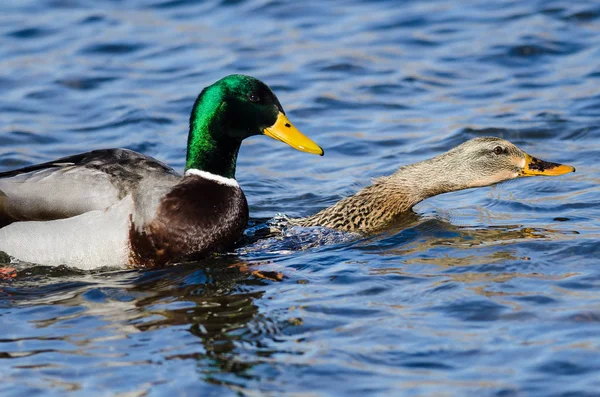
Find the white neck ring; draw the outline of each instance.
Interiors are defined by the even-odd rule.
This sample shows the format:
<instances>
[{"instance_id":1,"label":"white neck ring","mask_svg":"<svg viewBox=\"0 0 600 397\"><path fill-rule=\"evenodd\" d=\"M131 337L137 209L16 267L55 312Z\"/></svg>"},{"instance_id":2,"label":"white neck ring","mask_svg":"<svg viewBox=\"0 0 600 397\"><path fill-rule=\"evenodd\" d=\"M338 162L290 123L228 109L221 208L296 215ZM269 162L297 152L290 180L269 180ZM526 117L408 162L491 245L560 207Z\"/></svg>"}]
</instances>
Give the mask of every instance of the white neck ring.
<instances>
[{"instance_id":1,"label":"white neck ring","mask_svg":"<svg viewBox=\"0 0 600 397\"><path fill-rule=\"evenodd\" d=\"M206 179L213 181L219 184L231 187L239 187L238 182L232 178L228 178L221 176L213 174L212 173L192 168L193 169L188 169L185 173L186 176L191 175L199 176Z\"/></svg>"}]
</instances>

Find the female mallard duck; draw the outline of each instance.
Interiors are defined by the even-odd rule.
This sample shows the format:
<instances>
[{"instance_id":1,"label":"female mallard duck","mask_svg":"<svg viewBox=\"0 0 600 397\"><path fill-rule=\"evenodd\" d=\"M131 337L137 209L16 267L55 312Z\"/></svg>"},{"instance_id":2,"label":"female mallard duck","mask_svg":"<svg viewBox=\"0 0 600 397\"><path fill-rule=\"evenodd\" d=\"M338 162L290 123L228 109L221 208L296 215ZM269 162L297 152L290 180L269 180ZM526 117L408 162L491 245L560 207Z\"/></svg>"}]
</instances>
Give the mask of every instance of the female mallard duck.
<instances>
[{"instance_id":1,"label":"female mallard duck","mask_svg":"<svg viewBox=\"0 0 600 397\"><path fill-rule=\"evenodd\" d=\"M96 150L0 174L0 250L20 260L47 265L66 265L86 269L107 266L153 267L176 261L195 258L229 247L241 236L248 219L248 209L245 197L234 177L238 152L243 139L255 135L264 134L302 151L322 155L323 150L294 127L287 118L278 99L264 83L250 76L230 75L204 89L198 97L191 111L185 171L183 178L171 168L153 158L125 149Z\"/></svg>"},{"instance_id":2,"label":"female mallard duck","mask_svg":"<svg viewBox=\"0 0 600 397\"><path fill-rule=\"evenodd\" d=\"M376 179L373 184L310 217L292 220L296 224L302 226L321 226L350 231L359 231L366 232L384 228L424 199L444 193L470 188L487 186L519 177L539 175L554 176L576 171L574 167L540 160L532 157L508 141L493 137L481 137L472 139L445 153L431 159L402 167L392 175Z\"/></svg>"}]
</instances>

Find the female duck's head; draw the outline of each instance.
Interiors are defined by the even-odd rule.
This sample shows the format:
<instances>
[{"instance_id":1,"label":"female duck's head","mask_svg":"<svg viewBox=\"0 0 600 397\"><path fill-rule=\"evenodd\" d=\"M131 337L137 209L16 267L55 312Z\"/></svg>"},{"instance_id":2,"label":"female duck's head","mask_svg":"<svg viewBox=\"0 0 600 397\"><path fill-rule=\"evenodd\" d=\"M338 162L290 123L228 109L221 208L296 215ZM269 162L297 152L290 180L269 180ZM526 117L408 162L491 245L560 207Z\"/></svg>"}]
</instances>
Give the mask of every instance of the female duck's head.
<instances>
[{"instance_id":1,"label":"female duck's head","mask_svg":"<svg viewBox=\"0 0 600 397\"><path fill-rule=\"evenodd\" d=\"M443 154L425 162L429 163L429 175L440 182L440 186L454 185L451 190L487 186L519 177L543 175L548 176L556 176L575 171L575 167L540 160L531 156L510 142L500 138L492 137L481 137L472 139Z\"/></svg>"},{"instance_id":2,"label":"female duck's head","mask_svg":"<svg viewBox=\"0 0 600 397\"><path fill-rule=\"evenodd\" d=\"M243 139L256 135L263 134L286 143L299 150L310 153L323 155L323 151L318 145L298 131L288 119L278 99L268 86L256 78L238 74L225 77L203 90L195 102L190 119L190 132L188 142L188 153L186 169L197 168L228 177L233 177L238 150Z\"/></svg>"}]
</instances>

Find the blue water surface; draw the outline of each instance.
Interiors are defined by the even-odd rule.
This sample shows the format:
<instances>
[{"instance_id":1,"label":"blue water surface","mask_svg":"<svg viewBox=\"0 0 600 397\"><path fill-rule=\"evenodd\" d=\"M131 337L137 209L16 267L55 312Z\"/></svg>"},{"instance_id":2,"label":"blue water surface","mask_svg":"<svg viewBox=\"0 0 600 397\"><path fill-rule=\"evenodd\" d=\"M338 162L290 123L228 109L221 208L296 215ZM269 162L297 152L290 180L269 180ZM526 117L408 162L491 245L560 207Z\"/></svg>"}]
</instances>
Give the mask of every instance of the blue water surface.
<instances>
[{"instance_id":1,"label":"blue water surface","mask_svg":"<svg viewBox=\"0 0 600 397\"><path fill-rule=\"evenodd\" d=\"M325 148L325 157L311 156L264 137L247 139L240 152L237 177L250 203L251 225L235 252L203 261L152 271L108 271L89 273L63 268L20 268L15 280L0 282L0 395L153 396L174 395L323 396L348 395L461 396L600 396L600 121L600 5L595 1L416 1L161 0L26 0L0 2L0 171L98 148L126 146L183 169L189 112L198 91L230 72L258 76L273 88L294 124ZM555 178L527 178L486 188L446 194L420 203L405 223L378 235L357 237L315 229L271 231L264 224L278 215L307 216L406 164L432 157L470 138L490 135L506 138L539 158L575 165L577 173ZM284 273L283 281L271 281L252 274L253 270Z\"/></svg>"}]
</instances>

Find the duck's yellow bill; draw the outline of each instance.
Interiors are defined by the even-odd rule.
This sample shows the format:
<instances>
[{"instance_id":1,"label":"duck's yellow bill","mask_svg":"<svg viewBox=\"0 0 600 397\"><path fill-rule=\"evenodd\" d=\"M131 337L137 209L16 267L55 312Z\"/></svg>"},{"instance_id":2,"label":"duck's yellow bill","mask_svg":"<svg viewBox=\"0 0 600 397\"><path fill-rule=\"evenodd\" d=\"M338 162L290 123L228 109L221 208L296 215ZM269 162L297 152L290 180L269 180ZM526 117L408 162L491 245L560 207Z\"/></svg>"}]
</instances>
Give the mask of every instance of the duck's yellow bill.
<instances>
[{"instance_id":1,"label":"duck's yellow bill","mask_svg":"<svg viewBox=\"0 0 600 397\"><path fill-rule=\"evenodd\" d=\"M264 129L264 134L272 138L283 142L301 151L321 155L321 157L324 153L323 149L310 139L301 133L289 120L282 112L279 112L276 122L271 126Z\"/></svg>"},{"instance_id":2,"label":"duck's yellow bill","mask_svg":"<svg viewBox=\"0 0 600 397\"><path fill-rule=\"evenodd\" d=\"M572 172L575 172L575 168L571 166L556 163L548 162L538 159L527 154L525 154L525 166L521 174L523 176L534 176L538 175L551 176L556 176L561 175Z\"/></svg>"}]
</instances>

